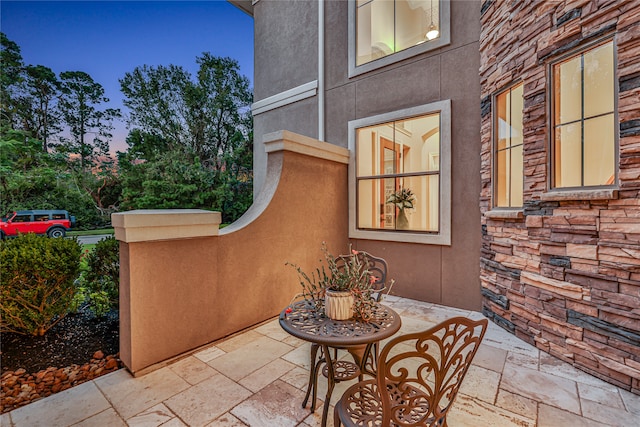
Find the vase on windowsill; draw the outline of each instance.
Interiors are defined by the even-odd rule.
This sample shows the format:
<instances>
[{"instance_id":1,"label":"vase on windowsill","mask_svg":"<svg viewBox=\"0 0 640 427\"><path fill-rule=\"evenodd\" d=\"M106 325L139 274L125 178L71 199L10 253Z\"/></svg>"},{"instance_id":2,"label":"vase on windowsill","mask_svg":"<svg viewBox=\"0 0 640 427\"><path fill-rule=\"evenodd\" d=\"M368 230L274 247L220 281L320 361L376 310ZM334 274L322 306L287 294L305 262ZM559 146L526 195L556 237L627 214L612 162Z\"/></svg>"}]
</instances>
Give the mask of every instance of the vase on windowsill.
<instances>
[{"instance_id":1,"label":"vase on windowsill","mask_svg":"<svg viewBox=\"0 0 640 427\"><path fill-rule=\"evenodd\" d=\"M406 230L409 229L409 223L404 209L401 209L397 217L396 222L396 229L402 230Z\"/></svg>"},{"instance_id":2,"label":"vase on windowsill","mask_svg":"<svg viewBox=\"0 0 640 427\"><path fill-rule=\"evenodd\" d=\"M413 209L416 200L415 196L409 188L401 188L395 192L390 194L386 201L387 204L393 204L398 210L398 214L396 218L396 229L401 230L405 230L409 229L409 222L405 211L408 209Z\"/></svg>"}]
</instances>

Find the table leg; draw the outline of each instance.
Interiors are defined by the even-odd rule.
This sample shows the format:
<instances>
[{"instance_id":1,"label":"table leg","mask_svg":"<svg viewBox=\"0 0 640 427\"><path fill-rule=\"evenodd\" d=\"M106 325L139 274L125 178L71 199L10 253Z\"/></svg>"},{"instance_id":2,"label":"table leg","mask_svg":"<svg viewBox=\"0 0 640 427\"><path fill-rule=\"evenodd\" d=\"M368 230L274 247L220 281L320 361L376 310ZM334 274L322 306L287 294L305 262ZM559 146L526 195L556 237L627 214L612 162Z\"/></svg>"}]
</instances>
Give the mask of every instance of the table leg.
<instances>
[{"instance_id":1,"label":"table leg","mask_svg":"<svg viewBox=\"0 0 640 427\"><path fill-rule=\"evenodd\" d=\"M333 389L335 385L335 373L334 369L333 362L330 355L328 346L323 344L322 346L322 350L324 354L328 369L328 386L324 404L322 418L321 427L326 427L328 409L330 405L330 401Z\"/></svg>"},{"instance_id":2,"label":"table leg","mask_svg":"<svg viewBox=\"0 0 640 427\"><path fill-rule=\"evenodd\" d=\"M307 391L302 406L306 407L313 387L313 401L311 407L311 412L313 412L315 408L316 393L317 383L317 377L316 360L317 354L319 347L317 343L312 343L311 348L310 373Z\"/></svg>"}]
</instances>

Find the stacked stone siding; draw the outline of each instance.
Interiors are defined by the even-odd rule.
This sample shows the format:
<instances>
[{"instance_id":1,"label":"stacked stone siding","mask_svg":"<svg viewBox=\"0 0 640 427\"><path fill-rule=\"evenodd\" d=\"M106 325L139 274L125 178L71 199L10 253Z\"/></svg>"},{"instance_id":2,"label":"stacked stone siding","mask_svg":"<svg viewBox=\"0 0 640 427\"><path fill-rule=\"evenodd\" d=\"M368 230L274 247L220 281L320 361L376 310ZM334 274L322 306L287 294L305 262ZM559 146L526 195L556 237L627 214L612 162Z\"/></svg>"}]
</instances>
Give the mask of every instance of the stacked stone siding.
<instances>
[{"instance_id":1,"label":"stacked stone siding","mask_svg":"<svg viewBox=\"0 0 640 427\"><path fill-rule=\"evenodd\" d=\"M481 277L484 312L497 323L538 348L618 386L640 394L640 7L638 1L604 0L524 1L487 0L482 5L481 62L482 114L481 199L483 244L481 256ZM619 162L616 187L589 191L549 192L550 117L549 112L549 63L590 43L612 35L615 44L617 67L619 139ZM524 206L518 211L504 212L494 208L492 202L492 95L518 81L524 82Z\"/></svg>"}]
</instances>

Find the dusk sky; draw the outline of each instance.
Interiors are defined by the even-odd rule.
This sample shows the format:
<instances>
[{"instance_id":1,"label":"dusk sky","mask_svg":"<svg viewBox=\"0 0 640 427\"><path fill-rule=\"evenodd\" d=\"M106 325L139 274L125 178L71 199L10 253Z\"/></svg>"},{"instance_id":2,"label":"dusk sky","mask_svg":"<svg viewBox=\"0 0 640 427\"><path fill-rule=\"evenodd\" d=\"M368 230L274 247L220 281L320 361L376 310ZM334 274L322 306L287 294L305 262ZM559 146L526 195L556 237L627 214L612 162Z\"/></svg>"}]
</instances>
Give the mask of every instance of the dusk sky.
<instances>
[{"instance_id":1,"label":"dusk sky","mask_svg":"<svg viewBox=\"0 0 640 427\"><path fill-rule=\"evenodd\" d=\"M207 51L217 56L231 57L239 62L241 73L253 81L253 19L236 7L223 0L179 1L22 1L2 0L0 4L0 29L11 40L18 44L25 64L47 66L58 74L65 71L84 71L104 87L106 96L111 100L108 106L122 109L123 113L128 113L122 106L122 96L118 79L142 65L180 65L195 75L197 71L196 57ZM116 129L111 146L112 151L124 151L126 147L124 140L128 132L124 123L115 123Z\"/></svg>"}]
</instances>

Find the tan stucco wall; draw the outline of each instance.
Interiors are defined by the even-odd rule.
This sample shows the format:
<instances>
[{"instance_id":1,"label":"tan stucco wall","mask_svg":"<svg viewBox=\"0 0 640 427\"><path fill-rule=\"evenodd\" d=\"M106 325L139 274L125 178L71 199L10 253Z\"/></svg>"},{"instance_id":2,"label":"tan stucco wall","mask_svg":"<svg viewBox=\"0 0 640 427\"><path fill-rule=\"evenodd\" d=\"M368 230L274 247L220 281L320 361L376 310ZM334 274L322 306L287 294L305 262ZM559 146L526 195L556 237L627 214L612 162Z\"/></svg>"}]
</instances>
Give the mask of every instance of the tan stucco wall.
<instances>
[{"instance_id":1,"label":"tan stucco wall","mask_svg":"<svg viewBox=\"0 0 640 427\"><path fill-rule=\"evenodd\" d=\"M347 251L347 150L287 132L278 132L267 136L268 158L267 179L262 192L248 212L235 223L220 231L220 236L129 242L121 241L121 270L120 315L121 322L120 355L127 368L134 373L142 373L162 362L277 315L300 290L294 268L284 265L288 261L298 264L306 270L313 270L322 256L320 248L324 240L332 252L341 253ZM123 219L114 219L114 223L124 224ZM117 215L126 216L140 213L123 213Z\"/></svg>"}]
</instances>

